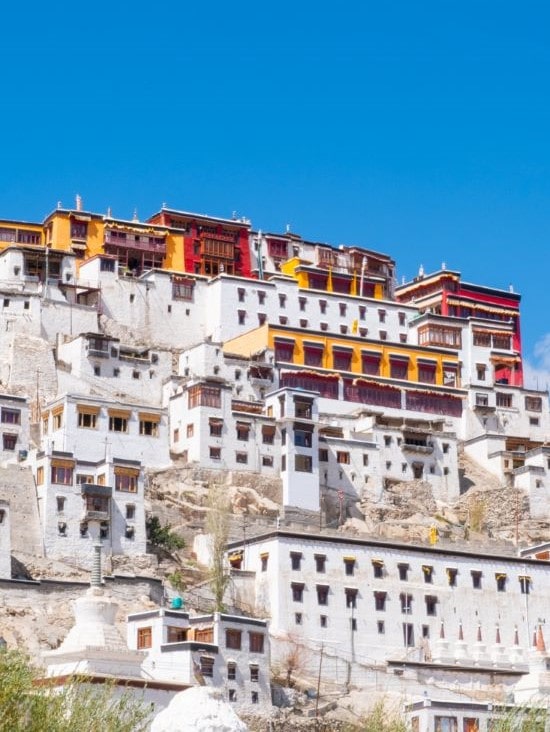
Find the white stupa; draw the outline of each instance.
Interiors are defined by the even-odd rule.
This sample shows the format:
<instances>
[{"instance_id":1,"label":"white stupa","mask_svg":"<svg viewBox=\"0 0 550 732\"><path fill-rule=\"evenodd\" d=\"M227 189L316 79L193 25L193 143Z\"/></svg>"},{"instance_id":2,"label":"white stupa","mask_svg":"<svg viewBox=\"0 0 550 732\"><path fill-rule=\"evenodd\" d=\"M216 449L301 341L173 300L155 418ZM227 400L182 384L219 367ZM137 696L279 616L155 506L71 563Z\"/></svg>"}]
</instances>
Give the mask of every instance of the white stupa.
<instances>
[{"instance_id":1,"label":"white stupa","mask_svg":"<svg viewBox=\"0 0 550 732\"><path fill-rule=\"evenodd\" d=\"M86 593L74 602L75 623L58 649L43 654L48 676L55 676L77 674L97 674L140 678L143 653L135 651L130 651L115 624L118 605L103 588L101 574L101 543L94 545L94 558L90 586Z\"/></svg>"},{"instance_id":2,"label":"white stupa","mask_svg":"<svg viewBox=\"0 0 550 732\"><path fill-rule=\"evenodd\" d=\"M154 718L151 728L151 732L248 732L248 727L237 715L231 705L224 700L222 691L209 687L199 686L178 693L172 700L169 705Z\"/></svg>"}]
</instances>

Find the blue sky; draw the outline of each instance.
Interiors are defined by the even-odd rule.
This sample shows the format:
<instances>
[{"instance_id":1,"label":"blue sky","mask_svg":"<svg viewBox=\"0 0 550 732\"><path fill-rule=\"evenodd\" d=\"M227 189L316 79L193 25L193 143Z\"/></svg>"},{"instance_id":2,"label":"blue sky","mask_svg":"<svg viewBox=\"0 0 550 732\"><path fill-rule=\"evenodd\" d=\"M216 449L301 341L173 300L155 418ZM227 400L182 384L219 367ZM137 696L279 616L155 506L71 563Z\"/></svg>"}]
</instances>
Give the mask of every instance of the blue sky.
<instances>
[{"instance_id":1,"label":"blue sky","mask_svg":"<svg viewBox=\"0 0 550 732\"><path fill-rule=\"evenodd\" d=\"M543 2L473 1L312 3L175 3L112 5L102 1L12 4L1 11L3 32L0 107L3 174L0 180L0 217L40 219L60 201L69 206L80 192L86 207L100 212L111 205L115 215L130 216L136 206L143 218L162 205L225 216L236 211L264 230L282 230L286 226L312 240L362 245L389 253L398 261L399 276L413 277L421 263L428 272L445 262L469 280L505 288L511 284L522 293L525 353L543 382L550 367L550 290L548 286L550 211L550 45L548 41L550 6Z\"/></svg>"}]
</instances>

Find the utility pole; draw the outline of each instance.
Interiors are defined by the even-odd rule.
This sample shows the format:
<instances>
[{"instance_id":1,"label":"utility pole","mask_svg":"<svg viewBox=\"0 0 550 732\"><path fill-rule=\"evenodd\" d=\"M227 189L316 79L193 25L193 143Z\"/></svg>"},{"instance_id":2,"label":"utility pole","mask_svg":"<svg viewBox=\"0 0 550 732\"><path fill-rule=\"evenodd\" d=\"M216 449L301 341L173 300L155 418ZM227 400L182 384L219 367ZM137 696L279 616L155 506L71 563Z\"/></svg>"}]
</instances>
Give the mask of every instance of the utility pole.
<instances>
[{"instance_id":1,"label":"utility pole","mask_svg":"<svg viewBox=\"0 0 550 732\"><path fill-rule=\"evenodd\" d=\"M319 725L318 713L319 703L320 687L321 683L322 665L324 649L324 643L321 644L320 653L319 664L317 686L316 694L315 715L315 728L317 732Z\"/></svg>"}]
</instances>

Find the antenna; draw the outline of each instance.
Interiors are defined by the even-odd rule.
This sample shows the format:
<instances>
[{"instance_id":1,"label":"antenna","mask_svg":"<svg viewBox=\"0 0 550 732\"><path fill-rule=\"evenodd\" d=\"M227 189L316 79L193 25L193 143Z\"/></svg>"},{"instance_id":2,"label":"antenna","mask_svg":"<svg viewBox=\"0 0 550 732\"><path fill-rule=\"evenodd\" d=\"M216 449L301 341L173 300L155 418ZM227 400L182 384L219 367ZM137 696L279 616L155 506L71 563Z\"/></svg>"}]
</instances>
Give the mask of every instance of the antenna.
<instances>
[{"instance_id":1,"label":"antenna","mask_svg":"<svg viewBox=\"0 0 550 732\"><path fill-rule=\"evenodd\" d=\"M78 194L76 194L75 201L76 210L78 211L82 211L82 206L83 202L82 201L82 197Z\"/></svg>"}]
</instances>

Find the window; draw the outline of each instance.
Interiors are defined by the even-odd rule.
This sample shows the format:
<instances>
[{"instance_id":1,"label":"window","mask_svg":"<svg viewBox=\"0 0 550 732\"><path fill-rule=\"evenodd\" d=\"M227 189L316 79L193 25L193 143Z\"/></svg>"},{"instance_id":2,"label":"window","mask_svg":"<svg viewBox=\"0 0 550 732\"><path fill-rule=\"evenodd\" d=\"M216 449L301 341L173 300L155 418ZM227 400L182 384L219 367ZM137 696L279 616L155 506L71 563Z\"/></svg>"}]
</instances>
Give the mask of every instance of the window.
<instances>
[{"instance_id":1,"label":"window","mask_svg":"<svg viewBox=\"0 0 550 732\"><path fill-rule=\"evenodd\" d=\"M63 513L65 508L66 498L61 496L57 496L56 498L56 502L57 512L59 513Z\"/></svg>"},{"instance_id":2,"label":"window","mask_svg":"<svg viewBox=\"0 0 550 732\"><path fill-rule=\"evenodd\" d=\"M134 520L135 518L135 505L133 504L126 504L126 512L125 510L127 520Z\"/></svg>"},{"instance_id":3,"label":"window","mask_svg":"<svg viewBox=\"0 0 550 732\"><path fill-rule=\"evenodd\" d=\"M295 472L306 472L311 473L313 465L312 458L311 456L299 455L295 455Z\"/></svg>"},{"instance_id":4,"label":"window","mask_svg":"<svg viewBox=\"0 0 550 732\"><path fill-rule=\"evenodd\" d=\"M318 453L320 462L328 462L328 449L322 448L321 448Z\"/></svg>"},{"instance_id":5,"label":"window","mask_svg":"<svg viewBox=\"0 0 550 732\"><path fill-rule=\"evenodd\" d=\"M183 642L187 640L187 631L186 629L174 626L167 626L167 642L170 643Z\"/></svg>"},{"instance_id":6,"label":"window","mask_svg":"<svg viewBox=\"0 0 550 732\"><path fill-rule=\"evenodd\" d=\"M200 673L205 677L213 677L214 662L214 658L209 656L200 656ZM233 700L237 699L236 698L236 692L233 690L235 696Z\"/></svg>"},{"instance_id":7,"label":"window","mask_svg":"<svg viewBox=\"0 0 550 732\"><path fill-rule=\"evenodd\" d=\"M530 594L531 578L528 576L520 576L519 578L520 588L521 594Z\"/></svg>"},{"instance_id":8,"label":"window","mask_svg":"<svg viewBox=\"0 0 550 732\"><path fill-rule=\"evenodd\" d=\"M402 333L399 335L399 339L400 343L407 343L408 337L406 333Z\"/></svg>"},{"instance_id":9,"label":"window","mask_svg":"<svg viewBox=\"0 0 550 732\"><path fill-rule=\"evenodd\" d=\"M349 452L341 451L337 451L336 455L337 459L337 463L342 464L350 464L350 454Z\"/></svg>"},{"instance_id":10,"label":"window","mask_svg":"<svg viewBox=\"0 0 550 732\"><path fill-rule=\"evenodd\" d=\"M193 437L194 433L194 425L195 424L191 423L186 426L186 435L187 439L189 439Z\"/></svg>"},{"instance_id":11,"label":"window","mask_svg":"<svg viewBox=\"0 0 550 732\"><path fill-rule=\"evenodd\" d=\"M245 452L236 452L235 456L236 462L236 463L241 464L247 464L248 462L248 454Z\"/></svg>"},{"instance_id":12,"label":"window","mask_svg":"<svg viewBox=\"0 0 550 732\"><path fill-rule=\"evenodd\" d=\"M480 571L473 570L471 571L472 583L472 587L475 589L481 589L482 587L482 572Z\"/></svg>"},{"instance_id":13,"label":"window","mask_svg":"<svg viewBox=\"0 0 550 732\"><path fill-rule=\"evenodd\" d=\"M320 367L323 365L323 359L324 349L322 344L309 344L305 343L304 346L304 364L309 366L313 366Z\"/></svg>"},{"instance_id":14,"label":"window","mask_svg":"<svg viewBox=\"0 0 550 732\"><path fill-rule=\"evenodd\" d=\"M1 408L1 422L4 424L10 424L17 425L21 424L21 411L19 410L5 408Z\"/></svg>"},{"instance_id":15,"label":"window","mask_svg":"<svg viewBox=\"0 0 550 732\"><path fill-rule=\"evenodd\" d=\"M305 425L295 424L294 429L294 445L300 447L311 448L312 444L312 436L313 426Z\"/></svg>"},{"instance_id":16,"label":"window","mask_svg":"<svg viewBox=\"0 0 550 732\"><path fill-rule=\"evenodd\" d=\"M301 568L301 562L303 557L302 553L298 552L290 552L291 567L292 571L299 571Z\"/></svg>"},{"instance_id":17,"label":"window","mask_svg":"<svg viewBox=\"0 0 550 732\"><path fill-rule=\"evenodd\" d=\"M120 368L114 368L113 371L113 377L118 378L120 375Z\"/></svg>"},{"instance_id":18,"label":"window","mask_svg":"<svg viewBox=\"0 0 550 732\"><path fill-rule=\"evenodd\" d=\"M274 463L274 459L273 456L263 455L262 454L261 463L263 467L273 467Z\"/></svg>"},{"instance_id":19,"label":"window","mask_svg":"<svg viewBox=\"0 0 550 732\"><path fill-rule=\"evenodd\" d=\"M95 365L94 368L94 375L99 377L100 375L101 377L101 368L99 365Z\"/></svg>"},{"instance_id":20,"label":"window","mask_svg":"<svg viewBox=\"0 0 550 732\"><path fill-rule=\"evenodd\" d=\"M529 425L534 426L538 426L539 424L539 418L533 417L529 417Z\"/></svg>"},{"instance_id":21,"label":"window","mask_svg":"<svg viewBox=\"0 0 550 732\"><path fill-rule=\"evenodd\" d=\"M115 467L115 491L135 493L137 492L138 480L139 472L134 470Z\"/></svg>"},{"instance_id":22,"label":"window","mask_svg":"<svg viewBox=\"0 0 550 732\"><path fill-rule=\"evenodd\" d=\"M286 303L287 297L285 294L279 294L279 305L281 308L285 308L286 307Z\"/></svg>"},{"instance_id":23,"label":"window","mask_svg":"<svg viewBox=\"0 0 550 732\"><path fill-rule=\"evenodd\" d=\"M431 363L426 363L418 362L418 381L423 383L434 384L436 383L436 365Z\"/></svg>"},{"instance_id":24,"label":"window","mask_svg":"<svg viewBox=\"0 0 550 732\"><path fill-rule=\"evenodd\" d=\"M425 596L426 610L426 614L429 616L436 616L437 601L437 597L433 596Z\"/></svg>"},{"instance_id":25,"label":"window","mask_svg":"<svg viewBox=\"0 0 550 732\"><path fill-rule=\"evenodd\" d=\"M404 358L396 358L390 356L390 374L391 378L406 380L408 376L408 359Z\"/></svg>"},{"instance_id":26,"label":"window","mask_svg":"<svg viewBox=\"0 0 550 732\"><path fill-rule=\"evenodd\" d=\"M95 429L97 421L97 411L92 412L84 411L79 408L78 413L78 427L80 428Z\"/></svg>"},{"instance_id":27,"label":"window","mask_svg":"<svg viewBox=\"0 0 550 732\"><path fill-rule=\"evenodd\" d=\"M124 433L128 432L128 415L119 415L109 414L109 431Z\"/></svg>"},{"instance_id":28,"label":"window","mask_svg":"<svg viewBox=\"0 0 550 732\"><path fill-rule=\"evenodd\" d=\"M189 388L188 393L188 408L191 409L199 406L215 408L221 408L221 387L211 386L203 384L198 384Z\"/></svg>"},{"instance_id":29,"label":"window","mask_svg":"<svg viewBox=\"0 0 550 732\"><path fill-rule=\"evenodd\" d=\"M383 561L374 559L373 561L372 559L373 570L373 574L375 578L383 578L384 576L384 565Z\"/></svg>"},{"instance_id":30,"label":"window","mask_svg":"<svg viewBox=\"0 0 550 732\"><path fill-rule=\"evenodd\" d=\"M251 664L250 667L250 681L253 682L258 682L259 680L259 666L255 664Z\"/></svg>"},{"instance_id":31,"label":"window","mask_svg":"<svg viewBox=\"0 0 550 732\"><path fill-rule=\"evenodd\" d=\"M240 302L244 302L245 300L245 298L246 292L244 288L238 288L237 291L238 297L238 301Z\"/></svg>"},{"instance_id":32,"label":"window","mask_svg":"<svg viewBox=\"0 0 550 732\"><path fill-rule=\"evenodd\" d=\"M11 451L15 450L17 441L17 435L7 433L3 433L2 438L3 446L3 450L7 451Z\"/></svg>"},{"instance_id":33,"label":"window","mask_svg":"<svg viewBox=\"0 0 550 732\"><path fill-rule=\"evenodd\" d=\"M137 646L138 650L147 649L152 647L152 629L149 625L149 627L137 628Z\"/></svg>"},{"instance_id":34,"label":"window","mask_svg":"<svg viewBox=\"0 0 550 732\"><path fill-rule=\"evenodd\" d=\"M67 485L72 485L73 481L73 467L52 464L51 471L51 480L52 484Z\"/></svg>"},{"instance_id":35,"label":"window","mask_svg":"<svg viewBox=\"0 0 550 732\"><path fill-rule=\"evenodd\" d=\"M210 436L214 436L218 437L222 436L223 426L223 420L219 419L211 418L209 421L209 432Z\"/></svg>"},{"instance_id":36,"label":"window","mask_svg":"<svg viewBox=\"0 0 550 732\"><path fill-rule=\"evenodd\" d=\"M236 678L236 663L234 662L228 662L227 665L227 679L230 680L235 680Z\"/></svg>"},{"instance_id":37,"label":"window","mask_svg":"<svg viewBox=\"0 0 550 732\"><path fill-rule=\"evenodd\" d=\"M438 731L445 732L458 732L458 724L457 717L447 716L440 716L436 715L434 718L435 727Z\"/></svg>"},{"instance_id":38,"label":"window","mask_svg":"<svg viewBox=\"0 0 550 732\"><path fill-rule=\"evenodd\" d=\"M236 429L236 434L237 440L242 441L248 441L249 439L250 424L242 422L237 422Z\"/></svg>"},{"instance_id":39,"label":"window","mask_svg":"<svg viewBox=\"0 0 550 732\"><path fill-rule=\"evenodd\" d=\"M356 561L354 557L344 557L344 561L345 573L346 576L353 576L355 569Z\"/></svg>"},{"instance_id":40,"label":"window","mask_svg":"<svg viewBox=\"0 0 550 732\"><path fill-rule=\"evenodd\" d=\"M513 400L512 395L500 392L496 392L496 406L503 408L511 408L513 405Z\"/></svg>"},{"instance_id":41,"label":"window","mask_svg":"<svg viewBox=\"0 0 550 732\"><path fill-rule=\"evenodd\" d=\"M344 588L345 599L347 608L357 608L357 600L358 590L353 588Z\"/></svg>"},{"instance_id":42,"label":"window","mask_svg":"<svg viewBox=\"0 0 550 732\"><path fill-rule=\"evenodd\" d=\"M208 643L213 643L213 627L206 627L208 628L197 629L195 632L195 639L197 642Z\"/></svg>"},{"instance_id":43,"label":"window","mask_svg":"<svg viewBox=\"0 0 550 732\"><path fill-rule=\"evenodd\" d=\"M378 310L379 322L381 323L385 323L386 319L386 312L384 309L380 309Z\"/></svg>"},{"instance_id":44,"label":"window","mask_svg":"<svg viewBox=\"0 0 550 732\"><path fill-rule=\"evenodd\" d=\"M399 563L398 566L399 579L403 581L406 581L408 577L408 573L411 566L407 563Z\"/></svg>"},{"instance_id":45,"label":"window","mask_svg":"<svg viewBox=\"0 0 550 732\"><path fill-rule=\"evenodd\" d=\"M359 319L361 320L365 320L366 316L366 306L359 306L358 310L359 312Z\"/></svg>"},{"instance_id":46,"label":"window","mask_svg":"<svg viewBox=\"0 0 550 732\"><path fill-rule=\"evenodd\" d=\"M325 585L317 585L317 600L319 605L324 605L324 606L328 605L329 586Z\"/></svg>"},{"instance_id":47,"label":"window","mask_svg":"<svg viewBox=\"0 0 550 732\"><path fill-rule=\"evenodd\" d=\"M423 565L422 568L425 583L432 583L433 581L433 567L429 565Z\"/></svg>"},{"instance_id":48,"label":"window","mask_svg":"<svg viewBox=\"0 0 550 732\"><path fill-rule=\"evenodd\" d=\"M291 583L292 597L293 602L303 602L304 583Z\"/></svg>"},{"instance_id":49,"label":"window","mask_svg":"<svg viewBox=\"0 0 550 732\"><path fill-rule=\"evenodd\" d=\"M210 447L209 450L209 456L211 460L221 460L221 448L217 447Z\"/></svg>"},{"instance_id":50,"label":"window","mask_svg":"<svg viewBox=\"0 0 550 732\"><path fill-rule=\"evenodd\" d=\"M404 614L412 614L412 607L413 595L406 593L401 593L400 598L401 612Z\"/></svg>"},{"instance_id":51,"label":"window","mask_svg":"<svg viewBox=\"0 0 550 732\"><path fill-rule=\"evenodd\" d=\"M386 605L387 593L380 591L374 591L375 609L377 611L385 611Z\"/></svg>"},{"instance_id":52,"label":"window","mask_svg":"<svg viewBox=\"0 0 550 732\"><path fill-rule=\"evenodd\" d=\"M496 573L495 576L497 587L497 591L502 592L506 591L506 587L507 575L504 573Z\"/></svg>"},{"instance_id":53,"label":"window","mask_svg":"<svg viewBox=\"0 0 550 732\"><path fill-rule=\"evenodd\" d=\"M326 555L319 554L315 554L314 556L316 567L316 572L320 573L324 573L326 570Z\"/></svg>"},{"instance_id":54,"label":"window","mask_svg":"<svg viewBox=\"0 0 550 732\"><path fill-rule=\"evenodd\" d=\"M343 303L339 303L339 313L341 317L345 317L346 316L347 308L347 304Z\"/></svg>"},{"instance_id":55,"label":"window","mask_svg":"<svg viewBox=\"0 0 550 732\"><path fill-rule=\"evenodd\" d=\"M377 630L378 634L384 634L385 632L385 622L381 620L377 621Z\"/></svg>"},{"instance_id":56,"label":"window","mask_svg":"<svg viewBox=\"0 0 550 732\"><path fill-rule=\"evenodd\" d=\"M63 521L59 521L58 524L58 535L61 536L67 536L67 523Z\"/></svg>"},{"instance_id":57,"label":"window","mask_svg":"<svg viewBox=\"0 0 550 732\"><path fill-rule=\"evenodd\" d=\"M299 307L300 311L305 311L306 309L307 302L307 298L303 297L299 297Z\"/></svg>"},{"instance_id":58,"label":"window","mask_svg":"<svg viewBox=\"0 0 550 732\"><path fill-rule=\"evenodd\" d=\"M328 617L325 615L320 615L320 627L324 628L328 627Z\"/></svg>"},{"instance_id":59,"label":"window","mask_svg":"<svg viewBox=\"0 0 550 732\"><path fill-rule=\"evenodd\" d=\"M526 396L525 399L525 409L530 411L534 411L541 412L542 410L542 398L538 397Z\"/></svg>"},{"instance_id":60,"label":"window","mask_svg":"<svg viewBox=\"0 0 550 732\"><path fill-rule=\"evenodd\" d=\"M410 647L414 646L414 627L412 623L403 623L403 638L405 647Z\"/></svg>"},{"instance_id":61,"label":"window","mask_svg":"<svg viewBox=\"0 0 550 732\"><path fill-rule=\"evenodd\" d=\"M365 467L369 465L369 455L365 453L363 455L363 466L365 466Z\"/></svg>"},{"instance_id":62,"label":"window","mask_svg":"<svg viewBox=\"0 0 550 732\"><path fill-rule=\"evenodd\" d=\"M275 431L275 427L270 425L262 425L262 443L265 444L270 444L270 445L274 444Z\"/></svg>"},{"instance_id":63,"label":"window","mask_svg":"<svg viewBox=\"0 0 550 732\"><path fill-rule=\"evenodd\" d=\"M246 311L242 310L238 310L238 324L240 325L244 325L246 320Z\"/></svg>"},{"instance_id":64,"label":"window","mask_svg":"<svg viewBox=\"0 0 550 732\"><path fill-rule=\"evenodd\" d=\"M302 613L295 613L295 624L297 625L301 625L302 623Z\"/></svg>"},{"instance_id":65,"label":"window","mask_svg":"<svg viewBox=\"0 0 550 732\"><path fill-rule=\"evenodd\" d=\"M328 329L328 323L326 322L322 322L321 321L320 326L321 331L327 331Z\"/></svg>"},{"instance_id":66,"label":"window","mask_svg":"<svg viewBox=\"0 0 550 732\"><path fill-rule=\"evenodd\" d=\"M449 586L454 587L457 585L457 581L458 569L454 568L447 568L446 571Z\"/></svg>"},{"instance_id":67,"label":"window","mask_svg":"<svg viewBox=\"0 0 550 732\"><path fill-rule=\"evenodd\" d=\"M333 350L333 366L335 370L342 371L351 371L352 350L334 347Z\"/></svg>"},{"instance_id":68,"label":"window","mask_svg":"<svg viewBox=\"0 0 550 732\"><path fill-rule=\"evenodd\" d=\"M154 418L150 417L146 418L146 417L140 418L139 423L139 434L143 436L158 437L159 435L159 419L155 416Z\"/></svg>"},{"instance_id":69,"label":"window","mask_svg":"<svg viewBox=\"0 0 550 732\"><path fill-rule=\"evenodd\" d=\"M406 314L403 312L399 312L398 315L398 321L400 326L402 326L406 325Z\"/></svg>"},{"instance_id":70,"label":"window","mask_svg":"<svg viewBox=\"0 0 550 732\"><path fill-rule=\"evenodd\" d=\"M241 639L242 633L240 630L228 629L226 631L226 648L237 650L241 650Z\"/></svg>"},{"instance_id":71,"label":"window","mask_svg":"<svg viewBox=\"0 0 550 732\"><path fill-rule=\"evenodd\" d=\"M486 377L486 366L484 365L479 365L479 363L476 367L476 374L477 380L481 381L485 381Z\"/></svg>"},{"instance_id":72,"label":"window","mask_svg":"<svg viewBox=\"0 0 550 732\"><path fill-rule=\"evenodd\" d=\"M326 312L327 305L327 301L323 299L322 299L320 300L319 301L319 305L321 314L325 314Z\"/></svg>"}]
</instances>

